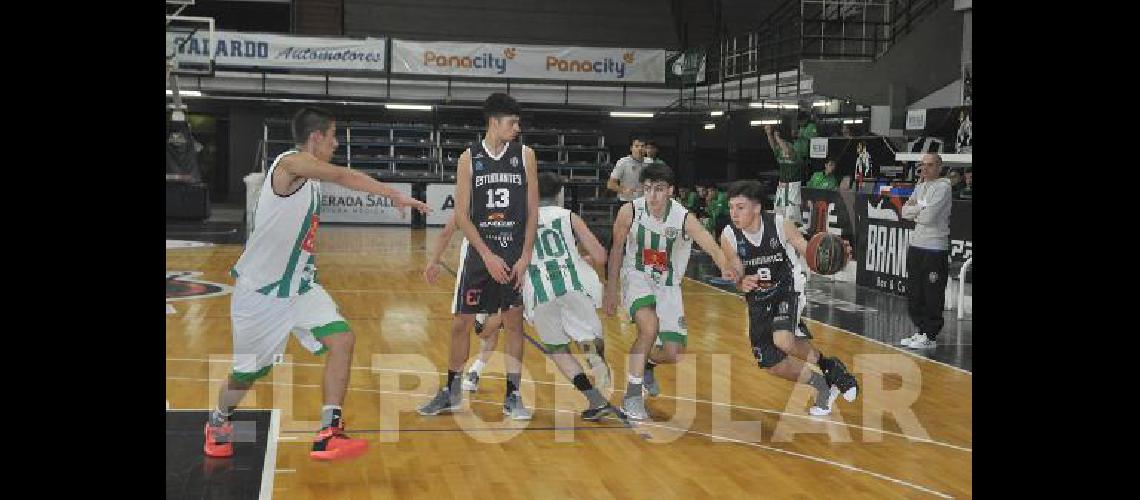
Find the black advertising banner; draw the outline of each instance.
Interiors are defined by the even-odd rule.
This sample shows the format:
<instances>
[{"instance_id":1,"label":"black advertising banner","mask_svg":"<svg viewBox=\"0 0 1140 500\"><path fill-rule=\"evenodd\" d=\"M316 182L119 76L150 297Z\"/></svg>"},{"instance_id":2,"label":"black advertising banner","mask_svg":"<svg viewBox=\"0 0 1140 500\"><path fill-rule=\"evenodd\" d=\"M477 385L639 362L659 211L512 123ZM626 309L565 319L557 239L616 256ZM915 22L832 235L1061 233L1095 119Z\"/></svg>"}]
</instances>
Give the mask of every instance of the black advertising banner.
<instances>
[{"instance_id":1,"label":"black advertising banner","mask_svg":"<svg viewBox=\"0 0 1140 500\"><path fill-rule=\"evenodd\" d=\"M914 223L901 218L901 208L907 199L896 196L886 195L859 195L856 205L859 234L856 255L858 265L856 280L858 285L901 295L906 294L906 258L910 235L914 227Z\"/></svg>"},{"instance_id":2,"label":"black advertising banner","mask_svg":"<svg viewBox=\"0 0 1140 500\"><path fill-rule=\"evenodd\" d=\"M913 153L923 153L932 152L958 154L972 153L972 106L959 106L943 108L933 108L921 110L913 110L909 113L914 116L914 125L923 125L912 129L908 127L907 134L910 138L907 147L907 151Z\"/></svg>"},{"instance_id":3,"label":"black advertising banner","mask_svg":"<svg viewBox=\"0 0 1140 500\"><path fill-rule=\"evenodd\" d=\"M959 154L972 153L972 106L959 106L961 107L934 108L926 110L926 127L923 134L928 137L937 137L943 141L943 152Z\"/></svg>"},{"instance_id":4,"label":"black advertising banner","mask_svg":"<svg viewBox=\"0 0 1140 500\"><path fill-rule=\"evenodd\" d=\"M706 63L706 57L704 51L700 49L691 49L685 52L668 52L666 59L666 84L671 87L676 85L685 84L691 85L703 83L705 79Z\"/></svg>"},{"instance_id":5,"label":"black advertising banner","mask_svg":"<svg viewBox=\"0 0 1140 500\"><path fill-rule=\"evenodd\" d=\"M951 262L964 262L972 257L972 201L964 200L955 200L952 205L950 221L950 238L949 257Z\"/></svg>"},{"instance_id":6,"label":"black advertising banner","mask_svg":"<svg viewBox=\"0 0 1140 500\"><path fill-rule=\"evenodd\" d=\"M853 208L854 192L841 193L834 190L803 188L801 192L802 201L801 208L803 212L801 220L805 221L804 229L807 239L820 232L826 231L839 236L855 245L856 228L855 219L851 211ZM852 201L844 201L845 196Z\"/></svg>"},{"instance_id":7,"label":"black advertising banner","mask_svg":"<svg viewBox=\"0 0 1140 500\"><path fill-rule=\"evenodd\" d=\"M904 220L901 216L901 209L907 198L888 195L869 195L859 194L855 203L855 239L856 259L858 264L856 280L858 285L900 295L906 295L906 260L910 237L915 225L913 221ZM952 202L950 225L949 258L951 262L963 262L972 256L972 201L956 201Z\"/></svg>"}]
</instances>

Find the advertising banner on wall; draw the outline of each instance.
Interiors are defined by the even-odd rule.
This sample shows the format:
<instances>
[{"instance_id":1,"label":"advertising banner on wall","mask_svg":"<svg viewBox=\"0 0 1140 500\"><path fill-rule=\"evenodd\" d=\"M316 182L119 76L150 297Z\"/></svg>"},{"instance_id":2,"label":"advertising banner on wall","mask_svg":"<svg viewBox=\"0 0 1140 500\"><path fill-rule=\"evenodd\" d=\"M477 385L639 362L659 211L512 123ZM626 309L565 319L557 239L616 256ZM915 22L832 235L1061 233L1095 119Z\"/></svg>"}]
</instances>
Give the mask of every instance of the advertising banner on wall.
<instances>
[{"instance_id":1,"label":"advertising banner on wall","mask_svg":"<svg viewBox=\"0 0 1140 500\"><path fill-rule=\"evenodd\" d=\"M841 193L835 190L803 188L801 192L802 201L801 205L802 219L805 224L803 229L806 239L824 231L840 236L851 243L853 248L856 246L856 220L851 211L856 197L854 192ZM844 196L851 199L850 203L844 200Z\"/></svg>"},{"instance_id":2,"label":"advertising banner on wall","mask_svg":"<svg viewBox=\"0 0 1140 500\"><path fill-rule=\"evenodd\" d=\"M902 295L906 295L906 262L910 236L916 224L901 217L901 209L907 198L887 195L867 195L859 194L856 201L856 236L857 284L883 291ZM951 207L949 253L948 257L951 262L963 262L972 256L972 201L954 200Z\"/></svg>"},{"instance_id":3,"label":"advertising banner on wall","mask_svg":"<svg viewBox=\"0 0 1140 500\"><path fill-rule=\"evenodd\" d=\"M810 139L810 158L815 159L824 159L827 157L829 149L829 138L825 137L814 137Z\"/></svg>"},{"instance_id":4,"label":"advertising banner on wall","mask_svg":"<svg viewBox=\"0 0 1140 500\"><path fill-rule=\"evenodd\" d=\"M705 82L706 62L706 53L701 49L691 49L687 52L670 51L667 56L666 65L666 83L671 86L679 84L699 84Z\"/></svg>"},{"instance_id":5,"label":"advertising banner on wall","mask_svg":"<svg viewBox=\"0 0 1140 500\"><path fill-rule=\"evenodd\" d=\"M454 206L455 184L428 184L426 187L426 195L425 202L434 211L426 216L426 225L445 225L454 214Z\"/></svg>"},{"instance_id":6,"label":"advertising banner on wall","mask_svg":"<svg viewBox=\"0 0 1140 500\"><path fill-rule=\"evenodd\" d=\"M907 199L898 196L880 195L860 195L856 208L858 213L860 237L856 252L856 260L858 265L856 281L858 285L901 295L906 295L906 259L910 235L914 228L914 223L901 218L901 208Z\"/></svg>"},{"instance_id":7,"label":"advertising banner on wall","mask_svg":"<svg viewBox=\"0 0 1140 500\"><path fill-rule=\"evenodd\" d=\"M321 194L322 198L321 217L321 222L402 225L410 225L412 216L411 209L405 209L405 215L401 216L401 211L392 205L391 201L387 198L368 193L348 189L333 183L326 182L321 184ZM412 185L408 183L386 183L391 187L409 196L412 196Z\"/></svg>"},{"instance_id":8,"label":"advertising banner on wall","mask_svg":"<svg viewBox=\"0 0 1140 500\"><path fill-rule=\"evenodd\" d=\"M972 201L966 200L956 200L952 202L950 225L950 240L949 257L952 262L964 262L972 257Z\"/></svg>"},{"instance_id":9,"label":"advertising banner on wall","mask_svg":"<svg viewBox=\"0 0 1140 500\"><path fill-rule=\"evenodd\" d=\"M393 40L392 69L393 73L427 74L475 77L661 83L665 81L666 56L664 49L642 49L546 46L492 43L432 42Z\"/></svg>"},{"instance_id":10,"label":"advertising banner on wall","mask_svg":"<svg viewBox=\"0 0 1140 500\"><path fill-rule=\"evenodd\" d=\"M957 107L935 108L911 111L923 111L926 117L922 128L913 131L908 128L908 136L912 137L908 146L909 152L916 153L936 152L943 153L961 154L972 153L972 106L955 106Z\"/></svg>"},{"instance_id":11,"label":"advertising banner on wall","mask_svg":"<svg viewBox=\"0 0 1140 500\"><path fill-rule=\"evenodd\" d=\"M188 33L167 31L166 36L166 53L191 62L207 62L212 51L216 66L281 68L323 70L385 70L386 38L353 39L343 38L326 38L227 31L215 31L213 40L208 39L208 35L199 32L188 38Z\"/></svg>"}]
</instances>

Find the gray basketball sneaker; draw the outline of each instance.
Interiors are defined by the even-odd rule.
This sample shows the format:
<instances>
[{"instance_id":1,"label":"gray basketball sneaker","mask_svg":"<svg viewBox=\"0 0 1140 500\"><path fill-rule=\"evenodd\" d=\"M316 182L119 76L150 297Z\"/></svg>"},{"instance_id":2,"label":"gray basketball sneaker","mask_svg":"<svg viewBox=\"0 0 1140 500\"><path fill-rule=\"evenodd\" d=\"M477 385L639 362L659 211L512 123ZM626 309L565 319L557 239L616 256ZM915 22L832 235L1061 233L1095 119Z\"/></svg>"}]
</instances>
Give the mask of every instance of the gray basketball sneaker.
<instances>
[{"instance_id":1,"label":"gray basketball sneaker","mask_svg":"<svg viewBox=\"0 0 1140 500\"><path fill-rule=\"evenodd\" d=\"M433 416L438 415L443 412L450 412L459 409L462 401L462 395L458 390L453 398L449 390L440 390L435 397L417 409L418 414L425 416Z\"/></svg>"},{"instance_id":2,"label":"gray basketball sneaker","mask_svg":"<svg viewBox=\"0 0 1140 500\"><path fill-rule=\"evenodd\" d=\"M508 416L514 420L530 420L532 417L530 410L526 408L518 391L509 394L504 401L503 414Z\"/></svg>"},{"instance_id":3,"label":"gray basketball sneaker","mask_svg":"<svg viewBox=\"0 0 1140 500\"><path fill-rule=\"evenodd\" d=\"M644 395L638 394L636 395L628 395L623 399L622 408L628 418L632 420L645 420L649 418L645 405Z\"/></svg>"}]
</instances>

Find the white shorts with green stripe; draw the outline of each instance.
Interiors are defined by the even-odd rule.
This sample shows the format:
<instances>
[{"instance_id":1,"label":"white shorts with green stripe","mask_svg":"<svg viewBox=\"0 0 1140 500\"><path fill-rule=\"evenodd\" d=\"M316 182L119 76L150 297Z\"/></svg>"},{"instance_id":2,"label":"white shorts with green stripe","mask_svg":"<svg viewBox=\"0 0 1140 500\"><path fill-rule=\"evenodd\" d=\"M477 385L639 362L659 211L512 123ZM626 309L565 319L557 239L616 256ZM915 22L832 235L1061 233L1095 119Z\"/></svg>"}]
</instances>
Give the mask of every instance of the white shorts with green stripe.
<instances>
[{"instance_id":1,"label":"white shorts with green stripe","mask_svg":"<svg viewBox=\"0 0 1140 500\"><path fill-rule=\"evenodd\" d=\"M801 182L795 181L793 182L780 182L777 187L776 196L774 202L774 213L779 214L799 225L801 216L800 215L802 199L801 190Z\"/></svg>"},{"instance_id":2,"label":"white shorts with green stripe","mask_svg":"<svg viewBox=\"0 0 1140 500\"><path fill-rule=\"evenodd\" d=\"M349 331L349 326L339 313L336 305L326 291L318 284L303 295L282 298L258 293L256 289L244 286L239 282L233 291L231 306L231 318L234 355L233 376L246 383L267 375L275 357L283 353L291 332L305 348L315 354L323 354L324 347L319 340L325 336Z\"/></svg>"},{"instance_id":3,"label":"white shorts with green stripe","mask_svg":"<svg viewBox=\"0 0 1140 500\"><path fill-rule=\"evenodd\" d=\"M541 341L548 350L558 346L567 345L570 341L579 342L591 341L603 336L602 326L598 316L594 300L583 293L573 291L562 296L534 306L533 310L527 310L527 319L535 328Z\"/></svg>"},{"instance_id":4,"label":"white shorts with green stripe","mask_svg":"<svg viewBox=\"0 0 1140 500\"><path fill-rule=\"evenodd\" d=\"M649 305L655 306L659 332L655 345L661 345L665 342L674 342L687 346L687 328L685 323L681 289L679 285L659 285L646 273L633 269L623 270L622 285L623 306L633 322L636 310Z\"/></svg>"}]
</instances>

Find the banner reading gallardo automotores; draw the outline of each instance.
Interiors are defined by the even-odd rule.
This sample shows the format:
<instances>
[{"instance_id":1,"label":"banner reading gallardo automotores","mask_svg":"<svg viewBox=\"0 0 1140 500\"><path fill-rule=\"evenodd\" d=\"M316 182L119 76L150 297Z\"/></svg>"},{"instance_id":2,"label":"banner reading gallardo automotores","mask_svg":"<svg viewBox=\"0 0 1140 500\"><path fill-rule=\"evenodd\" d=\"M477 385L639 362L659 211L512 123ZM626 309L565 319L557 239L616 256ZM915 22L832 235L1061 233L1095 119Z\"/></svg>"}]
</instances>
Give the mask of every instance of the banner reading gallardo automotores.
<instances>
[{"instance_id":1,"label":"banner reading gallardo automotores","mask_svg":"<svg viewBox=\"0 0 1140 500\"><path fill-rule=\"evenodd\" d=\"M392 73L405 73L497 78L517 78L648 83L663 83L665 79L665 51L660 49L598 48L547 46L489 43L432 42L393 40L392 57Z\"/></svg>"},{"instance_id":2,"label":"banner reading gallardo automotores","mask_svg":"<svg viewBox=\"0 0 1140 500\"><path fill-rule=\"evenodd\" d=\"M175 54L178 59L204 64L213 52L216 66L282 68L322 70L364 70L381 71L386 69L385 62L386 38L359 39L308 37L227 31L215 31L212 41L207 34L199 32L188 38L186 33L168 31L166 35L167 55Z\"/></svg>"}]
</instances>

